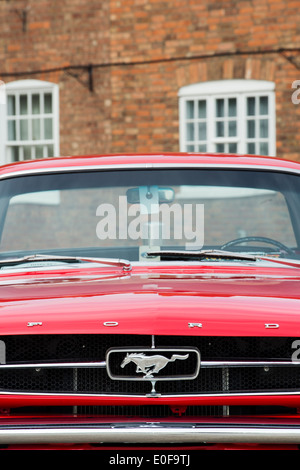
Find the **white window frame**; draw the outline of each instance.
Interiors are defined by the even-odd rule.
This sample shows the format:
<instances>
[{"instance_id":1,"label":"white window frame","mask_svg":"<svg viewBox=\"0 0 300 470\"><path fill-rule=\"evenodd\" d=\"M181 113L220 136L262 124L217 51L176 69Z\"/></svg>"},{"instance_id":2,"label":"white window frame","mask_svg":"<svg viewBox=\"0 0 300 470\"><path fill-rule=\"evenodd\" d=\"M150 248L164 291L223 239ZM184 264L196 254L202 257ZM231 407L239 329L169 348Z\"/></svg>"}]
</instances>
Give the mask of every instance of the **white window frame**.
<instances>
[{"instance_id":1,"label":"white window frame","mask_svg":"<svg viewBox=\"0 0 300 470\"><path fill-rule=\"evenodd\" d=\"M183 87L179 90L179 118L180 152L187 152L187 125L188 119L186 113L188 101L195 100L195 103L201 100L206 100L206 152L211 153L216 152L217 144L227 142L237 143L237 153L242 154L247 154L247 143L252 141L247 136L247 120L251 119L247 112L247 98L255 98L256 101L262 96L268 96L268 151L267 155L272 156L276 156L276 130L275 107L275 84L269 81L261 80L233 79L235 80L220 80L194 84ZM219 98L236 98L237 106L237 137L216 138L216 100ZM253 142L258 144L259 140L257 134ZM200 141L195 139L195 145L199 145ZM258 121L259 115L255 114L254 118ZM256 149L256 154L261 153Z\"/></svg>"},{"instance_id":2,"label":"white window frame","mask_svg":"<svg viewBox=\"0 0 300 470\"><path fill-rule=\"evenodd\" d=\"M43 157L58 156L59 154L59 89L58 85L47 81L33 80L29 79L10 82L5 84L6 98L6 106L0 106L0 164L12 163L9 157L9 147L16 146L22 147L25 146L32 146L33 149L38 146L44 146ZM17 98L21 95L31 96L33 94L37 94L41 97L43 93L48 93L52 95L52 113L40 113L37 115L32 114L22 115L22 119L32 119L37 117L41 119L46 118L52 119L52 139L28 140L21 140L17 135L15 140L8 140L8 123L9 119L20 119L21 115L17 113L16 116L8 116L7 108L8 96L13 94ZM51 144L53 147L53 155L47 155L46 146ZM32 150L32 154L31 159L35 158L34 152L36 151ZM19 160L17 161L23 160L21 150Z\"/></svg>"}]
</instances>

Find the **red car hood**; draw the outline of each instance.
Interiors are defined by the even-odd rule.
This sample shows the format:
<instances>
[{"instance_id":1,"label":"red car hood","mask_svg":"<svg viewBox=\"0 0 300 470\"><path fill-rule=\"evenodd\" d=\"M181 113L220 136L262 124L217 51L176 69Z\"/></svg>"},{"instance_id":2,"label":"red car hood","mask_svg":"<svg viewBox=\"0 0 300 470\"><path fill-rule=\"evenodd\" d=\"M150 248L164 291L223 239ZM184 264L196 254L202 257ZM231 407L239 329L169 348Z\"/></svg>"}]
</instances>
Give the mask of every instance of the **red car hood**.
<instances>
[{"instance_id":1,"label":"red car hood","mask_svg":"<svg viewBox=\"0 0 300 470\"><path fill-rule=\"evenodd\" d=\"M125 273L119 268L104 267L98 268L31 270L23 271L11 270L0 273L0 300L1 334L99 333L114 334L208 335L285 336L300 336L300 267L277 264L261 266L223 265L217 263L208 265L180 265L134 266L130 273Z\"/></svg>"}]
</instances>

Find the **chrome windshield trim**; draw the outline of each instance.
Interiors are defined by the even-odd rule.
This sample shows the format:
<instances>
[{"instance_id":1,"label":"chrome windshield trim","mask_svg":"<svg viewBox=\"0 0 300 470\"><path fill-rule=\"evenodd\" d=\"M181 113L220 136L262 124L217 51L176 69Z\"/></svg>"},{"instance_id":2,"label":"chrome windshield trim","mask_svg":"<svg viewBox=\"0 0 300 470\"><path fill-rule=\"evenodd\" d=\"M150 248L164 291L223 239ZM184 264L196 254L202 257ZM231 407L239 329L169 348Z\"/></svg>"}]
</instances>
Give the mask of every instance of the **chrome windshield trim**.
<instances>
[{"instance_id":1,"label":"chrome windshield trim","mask_svg":"<svg viewBox=\"0 0 300 470\"><path fill-rule=\"evenodd\" d=\"M243 169L248 170L273 171L289 173L300 175L300 169L290 168L278 166L264 166L260 165L228 163L227 164L219 163L153 163L149 162L147 163L134 163L122 164L100 165L90 165L66 166L60 167L58 162L58 167L44 168L35 168L26 170L16 171L10 173L0 174L0 179L12 178L18 176L23 176L37 174L42 174L57 173L70 172L104 170L102 171L113 170L144 169L164 169L162 168L171 169L192 169L190 168L207 169L212 168L241 170Z\"/></svg>"}]
</instances>

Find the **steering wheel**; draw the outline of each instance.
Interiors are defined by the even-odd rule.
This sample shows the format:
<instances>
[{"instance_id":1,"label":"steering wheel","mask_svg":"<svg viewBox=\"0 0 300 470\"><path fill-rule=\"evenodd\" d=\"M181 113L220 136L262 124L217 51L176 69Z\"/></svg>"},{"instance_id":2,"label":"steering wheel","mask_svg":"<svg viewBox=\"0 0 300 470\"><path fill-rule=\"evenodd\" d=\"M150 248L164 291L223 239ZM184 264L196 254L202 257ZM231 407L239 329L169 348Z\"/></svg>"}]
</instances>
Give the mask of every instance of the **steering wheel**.
<instances>
[{"instance_id":1,"label":"steering wheel","mask_svg":"<svg viewBox=\"0 0 300 470\"><path fill-rule=\"evenodd\" d=\"M224 244L219 249L224 250L231 246L232 246L247 242L262 242L274 245L275 246L286 252L286 253L294 255L294 251L285 245L278 241L270 238L265 237L253 236L249 236L247 237L243 237L233 240L230 241Z\"/></svg>"}]
</instances>

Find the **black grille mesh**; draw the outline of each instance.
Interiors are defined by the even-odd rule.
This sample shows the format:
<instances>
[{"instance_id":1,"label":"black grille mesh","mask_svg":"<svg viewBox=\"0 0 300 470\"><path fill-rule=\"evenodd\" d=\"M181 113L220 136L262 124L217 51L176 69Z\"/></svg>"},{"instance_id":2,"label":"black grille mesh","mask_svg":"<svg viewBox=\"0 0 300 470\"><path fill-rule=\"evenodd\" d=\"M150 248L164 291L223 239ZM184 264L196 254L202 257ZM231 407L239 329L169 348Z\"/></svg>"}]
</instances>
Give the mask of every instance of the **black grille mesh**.
<instances>
[{"instance_id":1,"label":"black grille mesh","mask_svg":"<svg viewBox=\"0 0 300 470\"><path fill-rule=\"evenodd\" d=\"M151 347L153 337L149 336L107 334L109 335L36 335L0 337L6 347L6 363L10 364L22 362L26 363L75 361L104 361L108 349L119 347ZM125 381L111 380L108 376L106 369L47 369L41 368L32 370L26 369L18 369L0 370L0 390L7 391L33 392L135 395L149 394L151 390L151 383L144 381ZM200 372L196 380L186 380L157 382L155 388L158 393L179 395L192 394L268 391L281 391L298 390L300 386L300 367L248 368L233 368L229 370L200 368ZM293 352L292 343L296 338L209 337L189 336L155 336L155 347L195 347L199 349L202 361L215 360L272 360L279 359L290 360ZM180 370L180 362L177 360L176 367Z\"/></svg>"}]
</instances>

